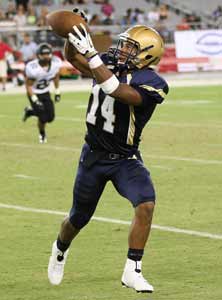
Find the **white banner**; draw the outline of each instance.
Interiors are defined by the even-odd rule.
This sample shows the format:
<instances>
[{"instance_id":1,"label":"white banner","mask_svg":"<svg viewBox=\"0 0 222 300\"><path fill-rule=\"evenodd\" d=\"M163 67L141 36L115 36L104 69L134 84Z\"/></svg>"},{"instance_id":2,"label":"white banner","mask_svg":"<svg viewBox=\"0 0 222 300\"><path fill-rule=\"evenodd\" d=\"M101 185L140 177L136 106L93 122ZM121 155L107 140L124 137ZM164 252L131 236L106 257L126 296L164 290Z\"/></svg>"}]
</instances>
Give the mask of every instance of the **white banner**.
<instances>
[{"instance_id":1,"label":"white banner","mask_svg":"<svg viewBox=\"0 0 222 300\"><path fill-rule=\"evenodd\" d=\"M178 63L178 71L187 71L210 70L222 70L222 30L198 30L196 31L176 31L175 34L176 56L179 59L187 59L186 62Z\"/></svg>"}]
</instances>

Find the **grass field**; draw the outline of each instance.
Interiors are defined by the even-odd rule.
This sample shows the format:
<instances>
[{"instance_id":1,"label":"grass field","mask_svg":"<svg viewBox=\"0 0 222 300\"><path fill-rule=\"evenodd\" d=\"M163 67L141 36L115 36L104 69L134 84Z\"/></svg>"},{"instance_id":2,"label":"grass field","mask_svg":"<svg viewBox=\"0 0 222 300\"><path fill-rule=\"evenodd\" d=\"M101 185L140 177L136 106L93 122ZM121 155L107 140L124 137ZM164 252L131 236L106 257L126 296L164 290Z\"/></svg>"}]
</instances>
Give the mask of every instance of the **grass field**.
<instances>
[{"instance_id":1,"label":"grass field","mask_svg":"<svg viewBox=\"0 0 222 300\"><path fill-rule=\"evenodd\" d=\"M222 201L222 88L218 87L172 88L165 103L159 106L149 125L144 131L141 148L146 166L150 169L156 187L158 199L153 223L160 226L196 231L196 235L191 235L186 232L171 232L154 228L145 251L143 272L145 277L155 286L155 292L151 295L138 294L130 289L122 289L120 281L127 251L128 225L92 220L73 243L67 263L64 280L61 286L54 287L49 284L47 278L47 266L52 244L56 237L63 216L59 215L18 210L10 208L3 208L2 204L14 205L39 209L55 210L65 212L69 210L72 199L72 187L85 130L84 119L88 93L64 93L61 103L56 104L57 120L48 126L48 144L39 146L35 119L28 120L25 124L21 122L21 114L27 98L23 95L12 95L0 94L0 170L1 174L0 187L1 192L0 199L0 239L1 243L0 258L0 300L7 300L140 300L222 300ZM108 184L98 206L95 216L130 221L133 212L129 203L117 194L111 184ZM197 232L207 232L209 236L203 237Z\"/></svg>"}]
</instances>

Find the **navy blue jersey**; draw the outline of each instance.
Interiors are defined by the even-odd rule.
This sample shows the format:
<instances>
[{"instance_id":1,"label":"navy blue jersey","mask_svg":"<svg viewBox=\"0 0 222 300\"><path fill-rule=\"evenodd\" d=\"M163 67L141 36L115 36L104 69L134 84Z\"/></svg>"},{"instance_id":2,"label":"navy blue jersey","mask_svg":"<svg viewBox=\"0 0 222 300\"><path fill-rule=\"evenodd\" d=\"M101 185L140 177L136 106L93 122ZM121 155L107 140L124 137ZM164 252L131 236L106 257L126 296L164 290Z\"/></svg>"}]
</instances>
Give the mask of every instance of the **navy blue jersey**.
<instances>
[{"instance_id":1,"label":"navy blue jersey","mask_svg":"<svg viewBox=\"0 0 222 300\"><path fill-rule=\"evenodd\" d=\"M88 106L86 118L87 130L85 141L94 149L106 150L113 153L128 154L135 152L139 145L142 131L147 122L149 121L156 107L156 105L162 103L168 91L168 86L165 80L156 73L153 69L149 68L142 70L137 69L128 73L124 72L120 76L114 67L113 73L115 73L121 83L127 83L139 92L142 97L142 105L136 106L125 104L110 96L105 94L104 93L96 82L93 83L92 92L90 96ZM107 56L102 57L104 63L108 65Z\"/></svg>"}]
</instances>

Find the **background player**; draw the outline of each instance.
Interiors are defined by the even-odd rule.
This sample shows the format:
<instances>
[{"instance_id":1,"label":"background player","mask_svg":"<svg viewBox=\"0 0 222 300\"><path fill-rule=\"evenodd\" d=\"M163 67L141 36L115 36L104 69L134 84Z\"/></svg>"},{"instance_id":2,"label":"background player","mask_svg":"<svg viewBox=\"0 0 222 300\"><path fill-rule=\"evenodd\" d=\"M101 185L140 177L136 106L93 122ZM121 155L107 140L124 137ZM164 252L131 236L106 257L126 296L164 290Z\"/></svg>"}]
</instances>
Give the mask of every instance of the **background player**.
<instances>
[{"instance_id":1,"label":"background player","mask_svg":"<svg viewBox=\"0 0 222 300\"><path fill-rule=\"evenodd\" d=\"M61 283L63 276L65 262L71 242L83 227L88 223L94 212L107 181L111 180L117 191L131 202L135 210L135 215L133 219L128 238L129 247L128 255L122 277L122 284L139 292L153 292L153 287L143 276L141 270L142 265L141 261L150 230L155 202L155 193L149 172L143 164L138 148L142 130L151 117L158 103L161 103L168 92L168 85L149 65L158 63L163 53L163 42L159 34L154 30L145 26L135 26L120 35L119 41L116 49L110 49L108 55L104 55L100 58L92 43L90 36L82 25L82 33L74 26L75 35L69 33L69 42L79 51L78 55L68 43L66 47L66 55L69 61L82 72L94 78L93 88L89 101L86 119L87 129L85 141L80 158L79 165L73 191L73 206L68 217L63 222L57 239L53 244L48 267L48 276L51 283L56 285Z\"/></svg>"},{"instance_id":2,"label":"background player","mask_svg":"<svg viewBox=\"0 0 222 300\"><path fill-rule=\"evenodd\" d=\"M8 53L12 53L13 51L12 49L7 43L3 42L1 35L0 36L0 78L2 82L2 91L4 91L6 90L7 74L7 61L6 57Z\"/></svg>"},{"instance_id":3,"label":"background player","mask_svg":"<svg viewBox=\"0 0 222 300\"><path fill-rule=\"evenodd\" d=\"M25 107L23 117L23 121L26 121L28 117L35 116L38 118L39 142L42 143L46 143L47 141L45 128L47 123L54 121L55 113L54 104L51 98L49 90L50 86L50 82L53 81L55 88L55 102L59 102L61 98L60 94L59 85L59 71L62 63L60 58L52 55L52 46L46 43L39 44L37 51L37 59L32 60L27 64L25 69L26 81L26 87L27 95L31 105L31 107Z\"/></svg>"}]
</instances>

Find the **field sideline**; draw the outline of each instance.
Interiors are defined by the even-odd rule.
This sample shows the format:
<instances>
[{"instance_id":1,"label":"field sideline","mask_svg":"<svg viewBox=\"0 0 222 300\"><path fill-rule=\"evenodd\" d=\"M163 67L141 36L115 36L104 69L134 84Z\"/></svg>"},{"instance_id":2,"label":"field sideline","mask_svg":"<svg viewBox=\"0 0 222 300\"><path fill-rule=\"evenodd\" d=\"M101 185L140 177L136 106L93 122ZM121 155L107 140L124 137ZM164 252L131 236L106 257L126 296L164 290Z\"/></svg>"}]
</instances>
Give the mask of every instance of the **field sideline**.
<instances>
[{"instance_id":1,"label":"field sideline","mask_svg":"<svg viewBox=\"0 0 222 300\"><path fill-rule=\"evenodd\" d=\"M212 77L212 72L204 72L202 73L198 73L198 77L195 73L188 73L164 74L163 76L167 81L170 87L187 87L200 86L198 87L205 86L218 86L222 84L221 72L214 72ZM91 79L82 79L80 78L76 80L60 80L60 87L62 92L73 92L90 91L92 82ZM6 94L8 95L25 94L25 88L23 84L23 86L15 87L10 82L7 86ZM51 88L53 92L53 87L51 87Z\"/></svg>"},{"instance_id":2,"label":"field sideline","mask_svg":"<svg viewBox=\"0 0 222 300\"><path fill-rule=\"evenodd\" d=\"M73 180L85 131L84 121L88 92L68 92L63 94L61 103L56 104L57 119L47 127L48 144L39 146L35 118L22 124L21 119L22 110L27 101L22 90L0 95L1 108L0 113L0 155L1 187L0 206L1 246L0 300L58 300L62 299L71 300L120 300L124 299L131 300L222 300L221 282L222 248L221 198L222 190L221 178L222 168L222 88L218 85L211 86L181 87L172 88L164 104L159 106L151 121L144 131L141 148L145 164L150 170L157 192L157 203L150 241L145 250L143 274L155 288L155 292L151 295L136 294L133 290L121 288L120 280L127 250L127 234L132 212L130 204L118 195L112 185L108 184L100 201L93 221L87 226L73 243L68 260L62 285L57 287L50 286L47 279L47 265L52 242L56 237L61 221L71 205Z\"/></svg>"}]
</instances>

